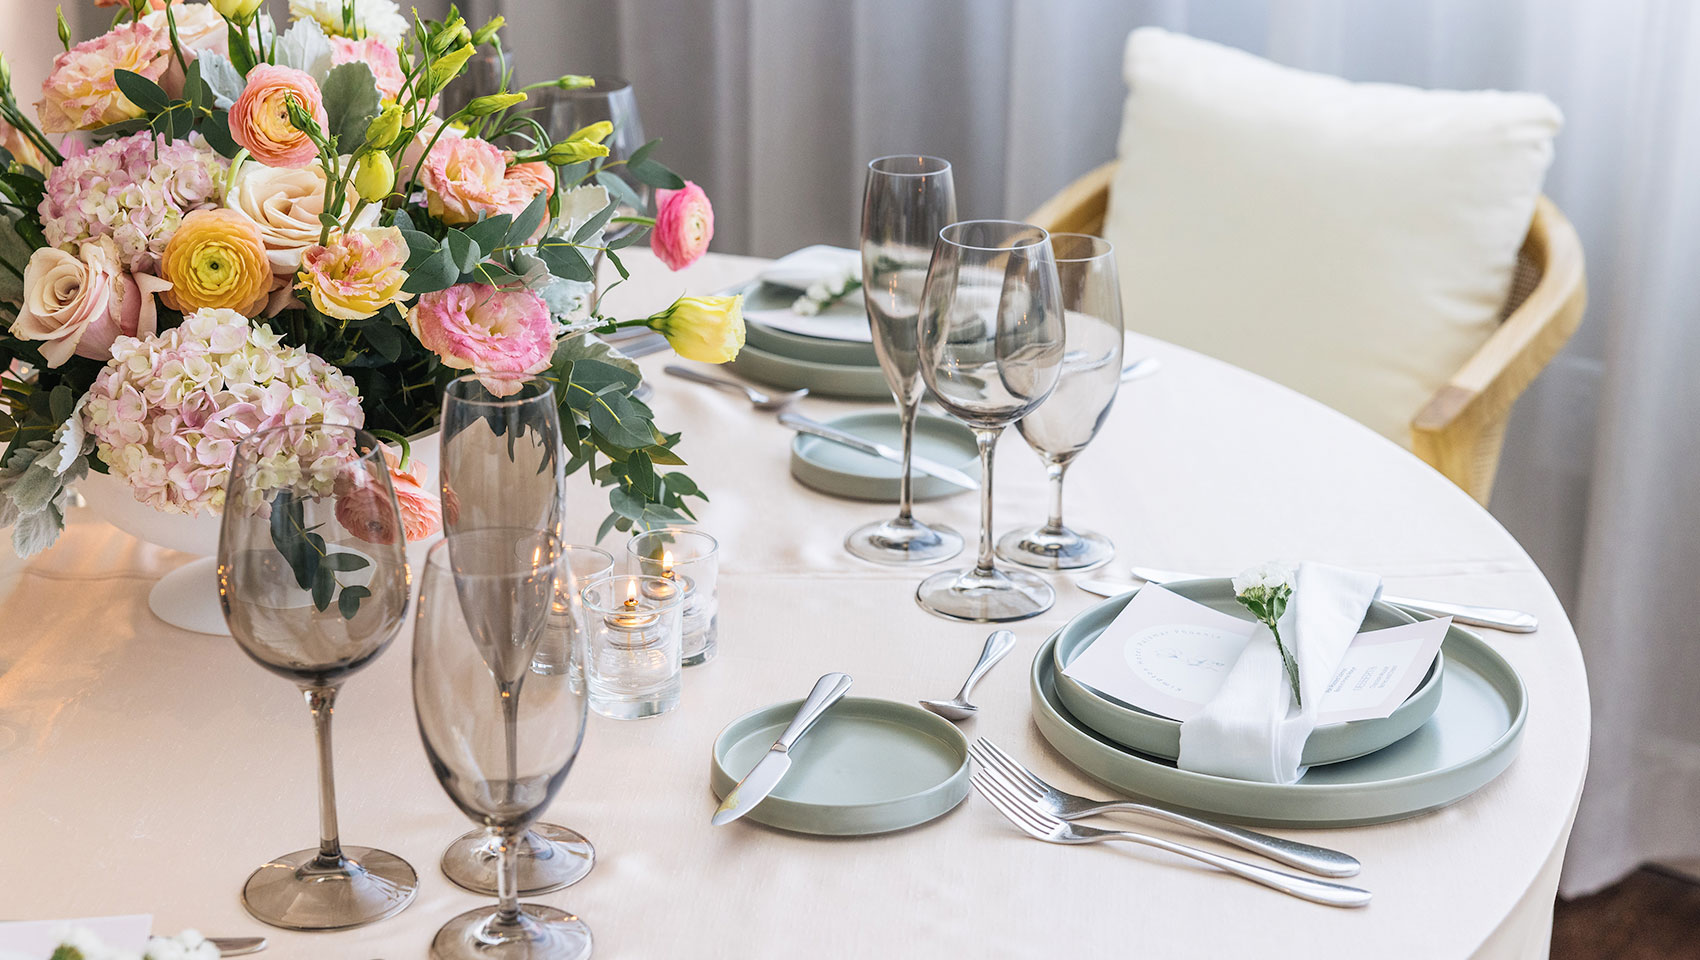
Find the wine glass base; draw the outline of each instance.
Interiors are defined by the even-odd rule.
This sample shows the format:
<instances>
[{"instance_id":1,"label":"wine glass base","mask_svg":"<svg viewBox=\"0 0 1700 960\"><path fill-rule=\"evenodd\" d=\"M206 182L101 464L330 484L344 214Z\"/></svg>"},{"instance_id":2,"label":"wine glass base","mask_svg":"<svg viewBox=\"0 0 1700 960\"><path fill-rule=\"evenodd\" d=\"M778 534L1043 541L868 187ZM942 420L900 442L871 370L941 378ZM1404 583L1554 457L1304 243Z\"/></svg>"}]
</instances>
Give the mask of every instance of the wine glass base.
<instances>
[{"instance_id":1,"label":"wine glass base","mask_svg":"<svg viewBox=\"0 0 1700 960\"><path fill-rule=\"evenodd\" d=\"M911 518L907 520L894 519L867 525L854 530L843 542L846 550L860 559L887 565L925 565L944 561L960 553L964 545L963 537L947 525L929 526Z\"/></svg>"},{"instance_id":2,"label":"wine glass base","mask_svg":"<svg viewBox=\"0 0 1700 960\"><path fill-rule=\"evenodd\" d=\"M974 622L1003 622L1032 618L1050 609L1055 599L1054 589L1044 580L1033 574L1018 570L1013 571L993 570L986 574L971 568L967 570L941 572L924 579L916 591L916 600L924 610L944 618Z\"/></svg>"},{"instance_id":3,"label":"wine glass base","mask_svg":"<svg viewBox=\"0 0 1700 960\"><path fill-rule=\"evenodd\" d=\"M576 917L562 910L542 904L521 903L518 921L508 923L501 921L495 904L457 915L443 926L432 940L430 960L584 960L591 955L592 937L589 927Z\"/></svg>"},{"instance_id":4,"label":"wine glass base","mask_svg":"<svg viewBox=\"0 0 1700 960\"><path fill-rule=\"evenodd\" d=\"M355 928L393 916L411 903L417 891L417 874L405 860L387 852L373 848L346 846L341 860L321 865L317 848L292 852L267 863L251 874L242 891L242 905L254 918L269 925L292 930L322 931Z\"/></svg>"},{"instance_id":5,"label":"wine glass base","mask_svg":"<svg viewBox=\"0 0 1700 960\"><path fill-rule=\"evenodd\" d=\"M1109 562L1115 554L1113 543L1104 535L1089 531L1076 531L1064 526L1060 532L1052 532L1043 527L1011 531L998 540L995 553L999 558L1019 565L1036 569L1078 571L1093 569Z\"/></svg>"},{"instance_id":6,"label":"wine glass base","mask_svg":"<svg viewBox=\"0 0 1700 960\"><path fill-rule=\"evenodd\" d=\"M516 848L518 891L521 896L538 895L568 887L588 875L595 863L595 849L587 839L575 831L560 825L539 822L522 835ZM445 850L441 862L442 873L453 883L472 892L493 896L497 895L499 837L483 829L469 832L456 840Z\"/></svg>"}]
</instances>

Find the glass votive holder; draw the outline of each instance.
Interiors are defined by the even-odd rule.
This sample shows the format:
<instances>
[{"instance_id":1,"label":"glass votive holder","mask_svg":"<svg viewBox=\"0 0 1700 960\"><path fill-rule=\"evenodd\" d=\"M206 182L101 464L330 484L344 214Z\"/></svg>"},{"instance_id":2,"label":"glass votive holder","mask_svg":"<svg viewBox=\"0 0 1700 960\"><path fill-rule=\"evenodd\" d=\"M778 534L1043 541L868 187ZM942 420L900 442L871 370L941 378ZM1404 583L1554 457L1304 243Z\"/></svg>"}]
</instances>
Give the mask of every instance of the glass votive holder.
<instances>
[{"instance_id":1,"label":"glass votive holder","mask_svg":"<svg viewBox=\"0 0 1700 960\"><path fill-rule=\"evenodd\" d=\"M586 632L585 680L591 707L601 715L617 719L638 719L662 714L679 706L682 683L680 648L685 595L678 585L666 578L637 575L609 575L585 587L581 593Z\"/></svg>"},{"instance_id":2,"label":"glass votive holder","mask_svg":"<svg viewBox=\"0 0 1700 960\"><path fill-rule=\"evenodd\" d=\"M638 533L626 544L637 573L684 581L689 584L683 623L682 662L686 667L712 660L717 651L718 623L717 579L718 545L714 537L695 528L669 526Z\"/></svg>"},{"instance_id":3,"label":"glass votive holder","mask_svg":"<svg viewBox=\"0 0 1700 960\"><path fill-rule=\"evenodd\" d=\"M577 627L573 618L573 604L576 596L587 586L613 573L614 559L611 553L598 547L583 545L564 545L561 551L567 563L558 577L548 625L532 660L532 672L548 675L568 673L576 690L582 678L581 667L572 654Z\"/></svg>"}]
</instances>

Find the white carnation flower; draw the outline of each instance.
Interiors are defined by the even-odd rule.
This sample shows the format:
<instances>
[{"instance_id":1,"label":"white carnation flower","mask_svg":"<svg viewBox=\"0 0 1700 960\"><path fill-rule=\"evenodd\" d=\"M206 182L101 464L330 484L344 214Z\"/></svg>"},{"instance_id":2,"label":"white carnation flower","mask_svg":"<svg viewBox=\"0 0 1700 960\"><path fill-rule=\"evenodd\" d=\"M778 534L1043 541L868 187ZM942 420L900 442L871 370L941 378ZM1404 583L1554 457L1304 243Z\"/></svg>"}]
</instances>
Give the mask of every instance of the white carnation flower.
<instances>
[{"instance_id":1,"label":"white carnation flower","mask_svg":"<svg viewBox=\"0 0 1700 960\"><path fill-rule=\"evenodd\" d=\"M1244 596L1257 589L1273 591L1284 587L1290 590L1295 586L1294 571L1290 566L1277 562L1268 562L1243 571L1231 580L1236 596Z\"/></svg>"}]
</instances>

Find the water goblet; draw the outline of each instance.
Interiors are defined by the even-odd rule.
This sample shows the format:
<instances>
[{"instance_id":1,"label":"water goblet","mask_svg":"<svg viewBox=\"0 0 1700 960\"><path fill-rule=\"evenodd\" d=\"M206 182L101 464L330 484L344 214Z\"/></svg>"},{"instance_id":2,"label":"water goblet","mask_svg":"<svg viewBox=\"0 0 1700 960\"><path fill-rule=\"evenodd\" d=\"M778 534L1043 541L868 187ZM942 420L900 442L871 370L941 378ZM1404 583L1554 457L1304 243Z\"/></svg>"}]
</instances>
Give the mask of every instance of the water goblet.
<instances>
[{"instance_id":1,"label":"water goblet","mask_svg":"<svg viewBox=\"0 0 1700 960\"><path fill-rule=\"evenodd\" d=\"M1023 566L1055 570L1083 570L1106 564L1114 555L1113 543L1101 533L1074 530L1064 524L1062 514L1064 473L1096 435L1111 409L1120 383L1124 341L1120 293L1112 244L1101 238L1083 234L1052 233L1051 241L1062 294L1067 346L1057 387L1047 400L1016 423L1016 430L1045 463L1051 495L1049 518L1039 527L1014 530L998 539L997 556Z\"/></svg>"},{"instance_id":2,"label":"water goblet","mask_svg":"<svg viewBox=\"0 0 1700 960\"><path fill-rule=\"evenodd\" d=\"M939 231L957 217L951 165L941 158L907 155L876 158L867 165L861 227L864 299L876 356L899 409L903 455L899 484L899 507L897 517L860 527L846 538L845 548L860 559L889 564L930 564L948 559L962 551L963 537L948 526L924 524L913 516L911 465L915 422L922 394L917 341L918 320L927 269Z\"/></svg>"},{"instance_id":3,"label":"water goblet","mask_svg":"<svg viewBox=\"0 0 1700 960\"><path fill-rule=\"evenodd\" d=\"M613 132L603 142L610 150L602 165L625 160L646 143L633 87L626 79L608 75L592 75L592 86L571 90L554 89L541 92L542 110L539 117L549 135L558 141L593 123L607 121L613 125ZM597 180L610 188L615 199L621 201L615 212L616 217L644 216L652 200L652 187L630 174L626 165L620 164L598 173ZM610 222L604 234L607 240L619 239L636 228L636 224Z\"/></svg>"},{"instance_id":4,"label":"water goblet","mask_svg":"<svg viewBox=\"0 0 1700 960\"><path fill-rule=\"evenodd\" d=\"M1047 232L1033 225L1008 221L982 220L955 223L941 229L926 279L919 324L920 370L928 387L946 411L966 423L976 434L982 477L981 527L977 562L971 569L938 573L920 583L916 599L925 610L947 618L983 622L1026 619L1050 609L1056 595L1043 579L1025 571L996 569L992 542L993 458L996 440L1004 427L1035 410L1055 389L1064 354L1065 332L1058 277Z\"/></svg>"},{"instance_id":5,"label":"water goblet","mask_svg":"<svg viewBox=\"0 0 1700 960\"><path fill-rule=\"evenodd\" d=\"M559 539L551 532L491 527L466 532L435 545L428 554L422 576L412 667L414 704L421 738L434 773L456 807L498 837L497 904L461 913L447 922L433 939L429 954L435 960L575 960L591 954L591 932L580 919L553 906L519 902L519 846L527 830L558 793L581 746L586 717L584 684L575 684L568 673L539 673L531 669L537 646L547 631L562 569Z\"/></svg>"},{"instance_id":6,"label":"water goblet","mask_svg":"<svg viewBox=\"0 0 1700 960\"><path fill-rule=\"evenodd\" d=\"M318 847L285 854L257 869L242 887L242 904L257 920L291 930L334 930L359 926L392 916L410 904L417 890L417 872L401 858L380 849L342 845L338 831L331 735L332 708L343 683L385 651L406 619L409 583L402 523L382 448L374 437L353 427L315 424L277 427L253 433L238 444L227 481L218 552L219 597L232 636L250 659L299 686L313 715L318 751L320 841Z\"/></svg>"}]
</instances>

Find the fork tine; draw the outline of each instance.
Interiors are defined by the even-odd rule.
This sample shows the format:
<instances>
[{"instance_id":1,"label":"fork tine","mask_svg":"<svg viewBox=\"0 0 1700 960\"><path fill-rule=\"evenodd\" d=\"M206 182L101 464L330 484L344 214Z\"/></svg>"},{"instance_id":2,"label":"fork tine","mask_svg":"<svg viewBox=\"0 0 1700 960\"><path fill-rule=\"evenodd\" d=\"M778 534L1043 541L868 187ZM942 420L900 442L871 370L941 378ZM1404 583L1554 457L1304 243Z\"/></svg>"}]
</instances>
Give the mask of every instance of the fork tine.
<instances>
[{"instance_id":1,"label":"fork tine","mask_svg":"<svg viewBox=\"0 0 1700 960\"><path fill-rule=\"evenodd\" d=\"M984 737L979 737L976 742L984 744L988 753L1003 762L1018 779L1024 780L1031 784L1032 788L1042 794L1052 787L1034 774L1011 755Z\"/></svg>"},{"instance_id":2,"label":"fork tine","mask_svg":"<svg viewBox=\"0 0 1700 960\"><path fill-rule=\"evenodd\" d=\"M1043 827L1041 821L1032 815L1032 809L1013 799L1001 786L998 782L979 773L971 774L971 783L1002 815L1023 832L1038 839L1049 839L1049 830Z\"/></svg>"},{"instance_id":3,"label":"fork tine","mask_svg":"<svg viewBox=\"0 0 1700 960\"><path fill-rule=\"evenodd\" d=\"M1048 835L1062 826L1062 822L1035 808L1018 796L1006 785L995 778L982 776L983 786L982 792L990 798L994 794L1003 800L1007 808L1012 808L1025 821L1044 834Z\"/></svg>"},{"instance_id":4,"label":"fork tine","mask_svg":"<svg viewBox=\"0 0 1700 960\"><path fill-rule=\"evenodd\" d=\"M1033 787L1017 768L1012 768L1007 760L982 748L978 740L970 745L970 753L981 764L981 768L1001 782L1023 793L1032 801L1039 801L1044 795L1043 791Z\"/></svg>"}]
</instances>

